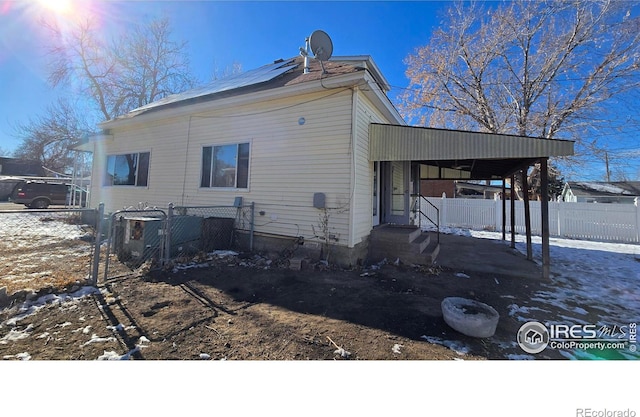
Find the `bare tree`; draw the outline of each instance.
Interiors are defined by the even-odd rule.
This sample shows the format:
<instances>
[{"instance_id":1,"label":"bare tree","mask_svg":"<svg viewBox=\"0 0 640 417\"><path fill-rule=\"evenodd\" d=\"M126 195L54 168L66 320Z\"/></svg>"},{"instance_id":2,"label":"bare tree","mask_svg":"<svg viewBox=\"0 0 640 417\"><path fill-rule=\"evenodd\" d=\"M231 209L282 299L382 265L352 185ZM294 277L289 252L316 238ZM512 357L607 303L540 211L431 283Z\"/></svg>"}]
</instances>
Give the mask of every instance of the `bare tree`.
<instances>
[{"instance_id":1,"label":"bare tree","mask_svg":"<svg viewBox=\"0 0 640 417\"><path fill-rule=\"evenodd\" d=\"M433 34L428 45L417 48L406 60L410 85L399 106L404 115L413 122L428 126L474 130L548 138L563 138L576 140L577 155L582 155L600 147L597 132L614 132L624 128L618 113L621 109L631 118L637 119L638 101L634 99L640 84L640 18L632 15L632 9L638 3L607 0L588 1L578 0L566 2L513 0L488 9L476 3L457 3L448 9L441 27Z\"/></svg>"},{"instance_id":2,"label":"bare tree","mask_svg":"<svg viewBox=\"0 0 640 417\"><path fill-rule=\"evenodd\" d=\"M60 100L47 108L45 114L31 119L26 123L19 125L15 128L15 136L22 139L22 143L14 153L14 157L32 160L39 160L43 166L52 171L65 174L71 174L71 170L74 165L74 148L90 133L90 129L86 124L84 119L68 101Z\"/></svg>"},{"instance_id":3,"label":"bare tree","mask_svg":"<svg viewBox=\"0 0 640 417\"><path fill-rule=\"evenodd\" d=\"M88 18L79 22L70 30L63 30L54 24L47 25L53 37L48 49L50 60L50 81L54 87L72 82L78 88L76 92L90 98L96 106L104 120L110 120L133 109L147 104L168 95L186 90L195 84L195 78L191 75L185 46L186 42L172 42L170 24L167 18L152 21L143 25L135 25L123 36L110 42L103 39L99 34L95 20Z\"/></svg>"},{"instance_id":4,"label":"bare tree","mask_svg":"<svg viewBox=\"0 0 640 417\"><path fill-rule=\"evenodd\" d=\"M236 75L242 73L242 63L235 61L229 65L222 69L218 65L217 61L213 60L212 69L211 73L210 80L213 81L230 76Z\"/></svg>"}]
</instances>

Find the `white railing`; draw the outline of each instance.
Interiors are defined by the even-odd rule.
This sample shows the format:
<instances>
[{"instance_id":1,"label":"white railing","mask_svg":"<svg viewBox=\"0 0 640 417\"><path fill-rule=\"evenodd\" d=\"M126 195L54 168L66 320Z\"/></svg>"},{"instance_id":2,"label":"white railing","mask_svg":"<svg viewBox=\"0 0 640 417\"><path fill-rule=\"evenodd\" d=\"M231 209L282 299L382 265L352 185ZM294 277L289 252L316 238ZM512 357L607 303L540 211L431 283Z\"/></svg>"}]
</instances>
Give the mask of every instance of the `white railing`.
<instances>
[{"instance_id":1,"label":"white railing","mask_svg":"<svg viewBox=\"0 0 640 417\"><path fill-rule=\"evenodd\" d=\"M635 204L612 204L557 202L549 202L549 227L551 236L590 240L609 241L631 243L640 243L640 205L637 199ZM455 199L430 197L426 199L439 210L441 227L453 227L479 230L502 231L502 200L465 199L460 197ZM532 234L538 235L542 234L540 201L531 201L530 206ZM525 234L524 209L524 201L515 201L515 232ZM511 217L510 202L506 201L506 231L510 232ZM423 210L427 216L431 215L429 206L425 204Z\"/></svg>"}]
</instances>

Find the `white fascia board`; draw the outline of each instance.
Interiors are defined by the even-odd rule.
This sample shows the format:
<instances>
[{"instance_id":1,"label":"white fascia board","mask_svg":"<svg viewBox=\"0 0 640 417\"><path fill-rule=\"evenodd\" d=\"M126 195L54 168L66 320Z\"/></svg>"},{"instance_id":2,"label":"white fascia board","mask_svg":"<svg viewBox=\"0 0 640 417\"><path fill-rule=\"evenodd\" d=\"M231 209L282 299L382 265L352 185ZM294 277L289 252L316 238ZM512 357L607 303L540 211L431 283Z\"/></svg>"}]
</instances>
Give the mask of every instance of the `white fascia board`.
<instances>
[{"instance_id":1,"label":"white fascia board","mask_svg":"<svg viewBox=\"0 0 640 417\"><path fill-rule=\"evenodd\" d=\"M339 76L261 91L202 102L193 104L189 104L165 109L160 108L156 110L146 112L130 118L114 119L99 124L100 129L109 129L133 126L144 123L145 124L159 120L165 120L169 118L179 118L219 109L233 107L253 103L267 102L272 100L321 91L334 88L349 88L354 87L362 83L364 78L369 76L366 72L362 71Z\"/></svg>"},{"instance_id":2,"label":"white fascia board","mask_svg":"<svg viewBox=\"0 0 640 417\"><path fill-rule=\"evenodd\" d=\"M332 57L329 61L342 62L361 62L363 67L372 74L375 80L380 83L381 86L384 91L390 91L391 88L389 83L383 75L379 68L375 63L370 55L355 55L353 56L340 56Z\"/></svg>"},{"instance_id":3,"label":"white fascia board","mask_svg":"<svg viewBox=\"0 0 640 417\"><path fill-rule=\"evenodd\" d=\"M108 140L113 141L113 135L107 134L98 134L89 136L88 141L74 147L74 150L85 152L93 152L95 143L103 140L103 142Z\"/></svg>"},{"instance_id":4,"label":"white fascia board","mask_svg":"<svg viewBox=\"0 0 640 417\"><path fill-rule=\"evenodd\" d=\"M365 78L368 82L368 89L362 89L363 93L370 99L383 114L392 121L391 124L406 125L406 122L392 103L386 94L380 89L377 81L367 72Z\"/></svg>"}]
</instances>

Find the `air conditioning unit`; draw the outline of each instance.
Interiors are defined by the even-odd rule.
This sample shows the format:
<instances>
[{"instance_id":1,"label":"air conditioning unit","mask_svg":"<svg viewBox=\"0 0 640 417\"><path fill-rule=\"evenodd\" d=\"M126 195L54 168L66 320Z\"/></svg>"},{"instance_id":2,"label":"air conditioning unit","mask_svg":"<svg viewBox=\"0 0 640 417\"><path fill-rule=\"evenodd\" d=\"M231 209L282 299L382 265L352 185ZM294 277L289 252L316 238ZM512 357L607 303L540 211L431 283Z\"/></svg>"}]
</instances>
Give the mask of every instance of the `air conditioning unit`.
<instances>
[{"instance_id":1,"label":"air conditioning unit","mask_svg":"<svg viewBox=\"0 0 640 417\"><path fill-rule=\"evenodd\" d=\"M120 261L126 262L129 261L135 264L141 264L147 260L153 258L157 258L160 252L160 248L163 230L162 226L163 220L159 218L149 217L120 217L116 225L115 238L114 243L116 252Z\"/></svg>"}]
</instances>

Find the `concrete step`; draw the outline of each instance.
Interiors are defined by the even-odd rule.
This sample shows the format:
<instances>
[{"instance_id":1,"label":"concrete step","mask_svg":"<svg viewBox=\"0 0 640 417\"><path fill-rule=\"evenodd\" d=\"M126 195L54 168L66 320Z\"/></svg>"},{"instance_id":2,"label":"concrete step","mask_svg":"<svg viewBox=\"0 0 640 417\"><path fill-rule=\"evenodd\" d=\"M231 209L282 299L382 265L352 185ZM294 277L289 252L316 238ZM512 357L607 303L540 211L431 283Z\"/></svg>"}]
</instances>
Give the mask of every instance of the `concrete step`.
<instances>
[{"instance_id":1,"label":"concrete step","mask_svg":"<svg viewBox=\"0 0 640 417\"><path fill-rule=\"evenodd\" d=\"M423 253L430 243L431 241L431 234L426 232L422 232L417 238L410 243L411 247L419 253Z\"/></svg>"},{"instance_id":2,"label":"concrete step","mask_svg":"<svg viewBox=\"0 0 640 417\"><path fill-rule=\"evenodd\" d=\"M369 248L369 258L371 263L376 263L386 258L389 262L393 262L399 258L403 263L412 264L425 264L429 265L434 262L439 252L440 247L435 237L432 238L431 233L421 232L417 235L412 231L404 231L414 237L413 241L407 242L403 239L394 241L383 239L386 233L380 235L370 241Z\"/></svg>"},{"instance_id":3,"label":"concrete step","mask_svg":"<svg viewBox=\"0 0 640 417\"><path fill-rule=\"evenodd\" d=\"M435 240L437 239L433 239L432 241L423 252L428 263L429 264L433 264L438 256L440 251L440 244Z\"/></svg>"},{"instance_id":4,"label":"concrete step","mask_svg":"<svg viewBox=\"0 0 640 417\"><path fill-rule=\"evenodd\" d=\"M371 233L371 241L379 241L399 243L409 243L416 239L423 232L416 226L385 225L381 225L373 229Z\"/></svg>"}]
</instances>

